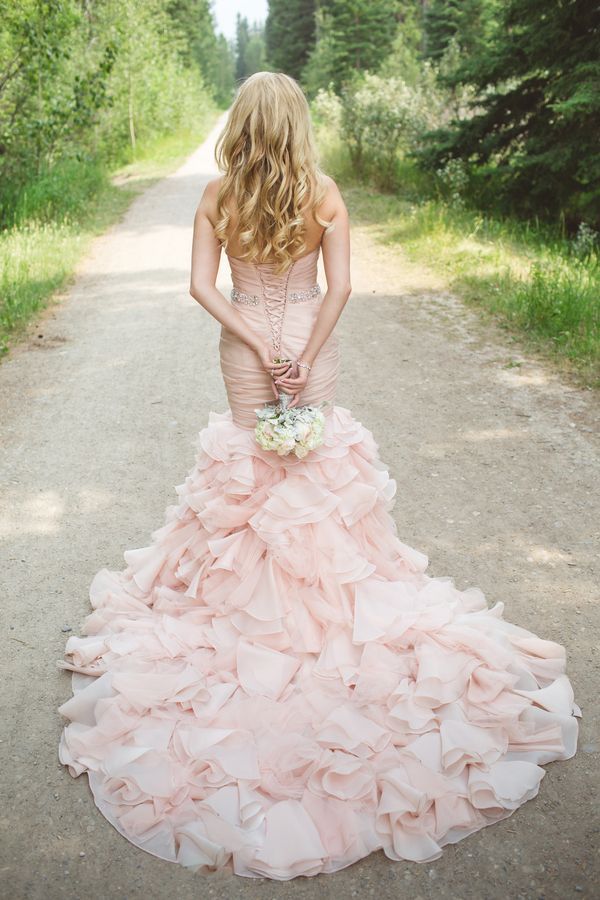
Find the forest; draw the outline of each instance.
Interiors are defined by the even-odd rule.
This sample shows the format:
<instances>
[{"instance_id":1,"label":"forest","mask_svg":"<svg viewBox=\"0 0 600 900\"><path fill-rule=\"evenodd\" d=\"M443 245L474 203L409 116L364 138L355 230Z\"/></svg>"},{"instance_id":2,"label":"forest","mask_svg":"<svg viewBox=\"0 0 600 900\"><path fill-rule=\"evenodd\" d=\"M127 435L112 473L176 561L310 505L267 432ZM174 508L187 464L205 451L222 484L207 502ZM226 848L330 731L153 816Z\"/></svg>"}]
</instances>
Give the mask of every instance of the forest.
<instances>
[{"instance_id":1,"label":"forest","mask_svg":"<svg viewBox=\"0 0 600 900\"><path fill-rule=\"evenodd\" d=\"M230 102L237 84L258 70L284 71L299 80L310 102L323 170L337 179L353 216L379 224L386 240L398 242L410 256L444 273L452 290L591 388L600 385L600 4L577 0L269 0L266 21L254 22L238 14L235 41L218 33L212 2L201 0L0 0L0 338L3 352L34 311L65 283L90 238L116 219L139 190L184 159Z\"/></svg>"}]
</instances>

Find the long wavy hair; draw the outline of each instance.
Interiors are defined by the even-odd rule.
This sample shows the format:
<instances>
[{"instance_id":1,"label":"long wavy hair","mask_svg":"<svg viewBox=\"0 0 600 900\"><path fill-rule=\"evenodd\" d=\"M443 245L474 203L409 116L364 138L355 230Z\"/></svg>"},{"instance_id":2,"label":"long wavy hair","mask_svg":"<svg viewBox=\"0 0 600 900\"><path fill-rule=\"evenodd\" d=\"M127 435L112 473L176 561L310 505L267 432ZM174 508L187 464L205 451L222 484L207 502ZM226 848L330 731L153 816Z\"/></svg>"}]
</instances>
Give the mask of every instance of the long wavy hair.
<instances>
[{"instance_id":1,"label":"long wavy hair","mask_svg":"<svg viewBox=\"0 0 600 900\"><path fill-rule=\"evenodd\" d=\"M223 247L227 248L229 228L233 225L242 251L240 258L250 262L273 262L275 273L284 274L296 257L306 253L306 213L311 212L317 222L327 229L332 223L319 217L317 210L327 191L319 164L308 102L298 82L284 73L262 71L249 76L237 89L226 124L215 145L215 159L224 176L217 197L217 222L213 231Z\"/></svg>"}]
</instances>

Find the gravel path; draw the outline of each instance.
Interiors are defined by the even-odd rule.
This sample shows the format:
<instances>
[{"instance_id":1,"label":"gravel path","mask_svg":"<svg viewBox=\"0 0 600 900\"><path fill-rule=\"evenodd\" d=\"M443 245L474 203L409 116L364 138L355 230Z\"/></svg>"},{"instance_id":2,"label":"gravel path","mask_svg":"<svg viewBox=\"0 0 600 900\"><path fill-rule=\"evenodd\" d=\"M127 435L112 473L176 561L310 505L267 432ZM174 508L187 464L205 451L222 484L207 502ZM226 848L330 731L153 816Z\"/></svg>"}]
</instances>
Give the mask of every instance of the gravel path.
<instances>
[{"instance_id":1,"label":"gravel path","mask_svg":"<svg viewBox=\"0 0 600 900\"><path fill-rule=\"evenodd\" d=\"M383 246L376 229L356 226L353 233L353 294L339 324L344 368L337 401L372 429L399 488L394 512L401 539L429 555L429 575L453 575L459 588L478 585L490 602L505 601L505 618L567 646L569 672L581 710L580 751L573 760L549 764L538 795L509 818L445 849L443 857L431 864L394 863L380 852L335 875L278 883L219 874L208 878L152 857L126 842L95 808L85 774L74 780L56 758L62 721L55 709L70 696L70 674L56 669L67 638L90 611L87 590L94 573L101 567L123 568L122 550L145 545L194 460L193 444L211 409L227 408L217 360L218 326L188 295L192 217L205 180L216 174L211 152L221 119L203 146L181 168L137 198L122 221L98 239L79 269L74 286L40 316L27 339L0 365L0 399L3 421L1 537L3 542L3 612L2 843L0 877L10 898L89 900L148 898L304 898L395 897L503 900L591 896L598 875L597 781L600 738L598 715L598 564L600 456L598 396L563 384L544 367L520 353L499 328L481 322L424 269L406 261L400 248ZM229 290L228 266L223 259L218 287Z\"/></svg>"}]
</instances>

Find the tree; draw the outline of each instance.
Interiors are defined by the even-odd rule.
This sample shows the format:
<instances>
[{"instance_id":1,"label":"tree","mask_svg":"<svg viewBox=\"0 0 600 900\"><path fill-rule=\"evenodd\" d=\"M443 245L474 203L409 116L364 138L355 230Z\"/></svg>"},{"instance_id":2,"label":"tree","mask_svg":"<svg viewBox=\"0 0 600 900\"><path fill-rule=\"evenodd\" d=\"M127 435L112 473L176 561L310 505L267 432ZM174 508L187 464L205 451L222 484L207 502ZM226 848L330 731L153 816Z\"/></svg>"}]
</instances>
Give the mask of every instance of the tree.
<instances>
[{"instance_id":1,"label":"tree","mask_svg":"<svg viewBox=\"0 0 600 900\"><path fill-rule=\"evenodd\" d=\"M257 71L262 71L265 67L265 50L264 29L258 22L250 26L247 19L238 13L236 19L236 57L235 70L236 80L240 81Z\"/></svg>"},{"instance_id":2,"label":"tree","mask_svg":"<svg viewBox=\"0 0 600 900\"><path fill-rule=\"evenodd\" d=\"M222 50L218 45L214 19L210 0L169 0L165 5L166 11L174 23L179 36L178 51L185 64L196 66L201 73L206 84L215 87L215 73L219 64L219 56Z\"/></svg>"},{"instance_id":3,"label":"tree","mask_svg":"<svg viewBox=\"0 0 600 900\"><path fill-rule=\"evenodd\" d=\"M494 29L501 12L499 0L431 0L423 9L423 56L438 61L443 55L452 40L456 40L462 52L468 56L479 50L484 50Z\"/></svg>"},{"instance_id":4,"label":"tree","mask_svg":"<svg viewBox=\"0 0 600 900\"><path fill-rule=\"evenodd\" d=\"M0 0L0 226L11 222L15 208L33 210L36 191L22 191L25 184L50 178L57 166L122 162L134 153L139 140L166 133L188 124L213 105L202 68L215 42L207 0L178 0L169 5L159 0ZM44 216L53 205L49 201L43 212Z\"/></svg>"},{"instance_id":5,"label":"tree","mask_svg":"<svg viewBox=\"0 0 600 900\"><path fill-rule=\"evenodd\" d=\"M315 43L316 28L315 19L315 0L297 0L293 4L286 0L269 0L269 10L265 26L265 38L267 58L270 66L275 70L284 72L295 78L300 80L302 70Z\"/></svg>"},{"instance_id":6,"label":"tree","mask_svg":"<svg viewBox=\"0 0 600 900\"><path fill-rule=\"evenodd\" d=\"M302 76L313 92L318 87L332 83L338 92L344 83L351 81L353 74L366 70L376 70L381 62L391 49L397 29L403 3L399 0L321 0L316 9L317 39Z\"/></svg>"},{"instance_id":7,"label":"tree","mask_svg":"<svg viewBox=\"0 0 600 900\"><path fill-rule=\"evenodd\" d=\"M234 89L235 75L235 53L233 48L224 35L218 34L215 66L213 74L213 80L216 100L220 103L228 106L231 101L232 94Z\"/></svg>"},{"instance_id":8,"label":"tree","mask_svg":"<svg viewBox=\"0 0 600 900\"><path fill-rule=\"evenodd\" d=\"M240 81L247 75L246 62L246 52L249 39L249 27L247 19L242 17L238 11L236 18L236 55L235 72L236 80Z\"/></svg>"},{"instance_id":9,"label":"tree","mask_svg":"<svg viewBox=\"0 0 600 900\"><path fill-rule=\"evenodd\" d=\"M488 196L496 197L503 211L555 218L561 213L574 225L584 217L593 224L600 224L600 5L583 0L509 0L489 46L464 59L455 72L445 76L449 85L472 84L476 92L467 118L453 119L447 127L430 132L430 146L418 155L423 166L437 168L453 158L461 158L479 169Z\"/></svg>"}]
</instances>

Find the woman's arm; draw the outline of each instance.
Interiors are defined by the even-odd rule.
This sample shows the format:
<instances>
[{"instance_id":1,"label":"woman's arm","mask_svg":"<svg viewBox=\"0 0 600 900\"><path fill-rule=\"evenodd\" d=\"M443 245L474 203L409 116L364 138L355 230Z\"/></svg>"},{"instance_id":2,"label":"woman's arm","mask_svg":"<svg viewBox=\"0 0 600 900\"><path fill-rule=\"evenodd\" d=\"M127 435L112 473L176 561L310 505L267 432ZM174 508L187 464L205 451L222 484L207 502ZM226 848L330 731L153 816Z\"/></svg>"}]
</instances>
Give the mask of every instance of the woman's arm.
<instances>
[{"instance_id":1,"label":"woman's arm","mask_svg":"<svg viewBox=\"0 0 600 900\"><path fill-rule=\"evenodd\" d=\"M218 187L217 181L213 180L206 185L194 217L190 285L189 294L224 326L235 334L248 345L258 352L262 351L265 343L249 326L240 312L232 306L215 286L220 261L221 245L215 236L211 219L213 215Z\"/></svg>"},{"instance_id":2,"label":"woman's arm","mask_svg":"<svg viewBox=\"0 0 600 900\"><path fill-rule=\"evenodd\" d=\"M309 340L298 360L312 366L321 348L332 332L351 293L350 266L350 233L348 212L338 187L330 177L328 194L323 206L323 217L332 220L332 225L324 233L321 242L327 286L325 294ZM308 370L301 367L299 376L295 378L282 376L276 380L276 384L295 395L288 407L294 406L308 379Z\"/></svg>"},{"instance_id":3,"label":"woman's arm","mask_svg":"<svg viewBox=\"0 0 600 900\"><path fill-rule=\"evenodd\" d=\"M336 183L330 178L330 190L327 200L327 213L324 217L332 220L332 225L323 235L321 243L327 288L309 340L300 359L312 366L321 348L332 332L351 293L350 262L350 240L348 211Z\"/></svg>"},{"instance_id":4,"label":"woman's arm","mask_svg":"<svg viewBox=\"0 0 600 900\"><path fill-rule=\"evenodd\" d=\"M288 370L290 364L273 364L271 350L267 342L253 331L241 313L230 304L215 285L220 262L221 246L214 234L213 222L216 218L216 198L218 190L218 178L207 183L196 211L194 219L190 283L189 294L226 328L236 335L257 353L265 370L277 376ZM273 385L274 396L278 395L277 388Z\"/></svg>"}]
</instances>

